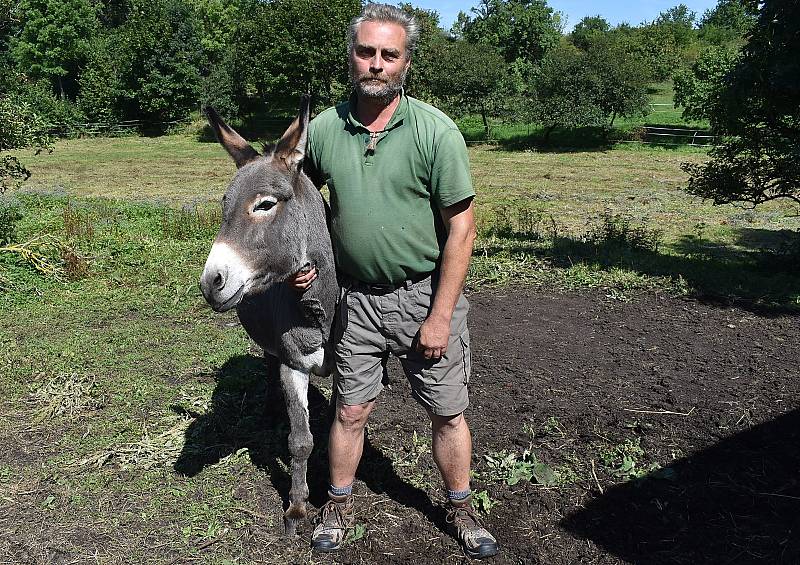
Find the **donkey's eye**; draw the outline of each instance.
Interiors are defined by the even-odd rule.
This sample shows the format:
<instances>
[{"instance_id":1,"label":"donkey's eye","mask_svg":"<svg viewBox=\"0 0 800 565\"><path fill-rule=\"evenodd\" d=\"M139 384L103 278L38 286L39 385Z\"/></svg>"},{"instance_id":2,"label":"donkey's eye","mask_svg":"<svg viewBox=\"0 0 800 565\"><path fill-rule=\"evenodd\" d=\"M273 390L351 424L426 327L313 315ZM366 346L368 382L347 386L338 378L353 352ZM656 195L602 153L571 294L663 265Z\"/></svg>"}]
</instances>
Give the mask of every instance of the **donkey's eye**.
<instances>
[{"instance_id":1,"label":"donkey's eye","mask_svg":"<svg viewBox=\"0 0 800 565\"><path fill-rule=\"evenodd\" d=\"M253 212L261 211L262 212L266 212L272 209L278 202L274 199L269 198L262 201L255 205Z\"/></svg>"}]
</instances>

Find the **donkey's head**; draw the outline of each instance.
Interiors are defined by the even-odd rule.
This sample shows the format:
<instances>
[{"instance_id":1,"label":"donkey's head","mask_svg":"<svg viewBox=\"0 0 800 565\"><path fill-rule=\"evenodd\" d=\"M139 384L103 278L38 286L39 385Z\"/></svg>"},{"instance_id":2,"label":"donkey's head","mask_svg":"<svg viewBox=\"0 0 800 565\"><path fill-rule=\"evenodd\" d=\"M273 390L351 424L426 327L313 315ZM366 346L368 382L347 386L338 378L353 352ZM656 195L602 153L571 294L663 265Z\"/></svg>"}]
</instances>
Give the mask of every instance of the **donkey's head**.
<instances>
[{"instance_id":1,"label":"donkey's head","mask_svg":"<svg viewBox=\"0 0 800 565\"><path fill-rule=\"evenodd\" d=\"M208 303L217 311L225 311L237 306L246 295L261 292L275 282L284 280L302 268L307 263L306 218L299 196L303 190L315 190L301 170L305 149L309 112L309 99L304 95L299 114L274 147L267 147L263 156L222 120L212 108L207 108L207 115L219 141L235 161L238 169L222 200L222 224L213 245L200 280L201 289Z\"/></svg>"}]
</instances>

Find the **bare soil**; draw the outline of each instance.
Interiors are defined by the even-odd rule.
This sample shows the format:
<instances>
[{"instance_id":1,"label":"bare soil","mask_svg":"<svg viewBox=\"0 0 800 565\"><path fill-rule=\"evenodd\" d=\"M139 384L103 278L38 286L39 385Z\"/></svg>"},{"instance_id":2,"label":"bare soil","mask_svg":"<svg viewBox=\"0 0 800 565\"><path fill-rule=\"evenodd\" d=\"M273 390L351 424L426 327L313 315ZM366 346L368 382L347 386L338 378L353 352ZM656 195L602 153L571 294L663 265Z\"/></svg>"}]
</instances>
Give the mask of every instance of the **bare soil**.
<instances>
[{"instance_id":1,"label":"bare soil","mask_svg":"<svg viewBox=\"0 0 800 565\"><path fill-rule=\"evenodd\" d=\"M525 481L509 486L481 473L472 486L498 501L485 520L503 547L496 563L557 564L589 563L698 564L800 563L800 349L800 318L651 294L624 303L599 294L541 295L533 290L474 293L470 323L473 344L470 421L475 447L475 468L486 471L484 456L488 451L532 449L539 459L558 469L573 469L574 481L550 489ZM427 493L376 470L376 452L387 452L397 437L424 430L424 413L415 405L398 367L393 367L391 389L385 391L374 414L361 478L360 520L367 523L368 535L335 558L344 562L448 562L462 560L456 543L438 533L444 519L428 497L440 500L435 487ZM599 455L628 440L640 443L639 468L661 467L648 475L625 480L603 465ZM437 477L428 454L418 460Z\"/></svg>"}]
</instances>

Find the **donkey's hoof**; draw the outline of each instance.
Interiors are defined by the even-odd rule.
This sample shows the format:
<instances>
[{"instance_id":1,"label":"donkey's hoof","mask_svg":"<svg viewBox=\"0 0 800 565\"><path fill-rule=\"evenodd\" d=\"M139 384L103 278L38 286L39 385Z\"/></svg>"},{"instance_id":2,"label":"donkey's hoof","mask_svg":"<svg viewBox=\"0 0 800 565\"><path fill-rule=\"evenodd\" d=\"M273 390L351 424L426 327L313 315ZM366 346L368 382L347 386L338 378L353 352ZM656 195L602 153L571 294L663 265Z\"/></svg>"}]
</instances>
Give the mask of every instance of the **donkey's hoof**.
<instances>
[{"instance_id":1,"label":"donkey's hoof","mask_svg":"<svg viewBox=\"0 0 800 565\"><path fill-rule=\"evenodd\" d=\"M283 522L284 520L284 531L285 535L290 536L296 536L297 534L296 530L299 524L305 520L302 518L292 518L288 516L284 515Z\"/></svg>"}]
</instances>

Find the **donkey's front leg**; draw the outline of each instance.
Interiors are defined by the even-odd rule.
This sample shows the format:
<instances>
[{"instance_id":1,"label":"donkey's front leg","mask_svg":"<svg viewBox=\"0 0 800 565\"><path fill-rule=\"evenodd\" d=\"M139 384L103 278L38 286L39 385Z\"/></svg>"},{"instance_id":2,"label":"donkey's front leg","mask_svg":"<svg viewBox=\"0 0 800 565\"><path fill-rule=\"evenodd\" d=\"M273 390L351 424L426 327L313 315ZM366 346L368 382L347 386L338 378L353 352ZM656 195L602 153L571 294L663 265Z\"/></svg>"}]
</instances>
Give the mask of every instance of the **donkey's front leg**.
<instances>
[{"instance_id":1,"label":"donkey's front leg","mask_svg":"<svg viewBox=\"0 0 800 565\"><path fill-rule=\"evenodd\" d=\"M288 441L291 458L291 477L292 485L289 494L290 505L284 515L284 524L286 533L294 536L297 524L307 516L306 503L309 493L306 477L307 471L307 462L313 447L313 438L310 431L308 405L308 395L309 373L293 369L281 364L280 371L280 376L290 422L290 432Z\"/></svg>"}]
</instances>

